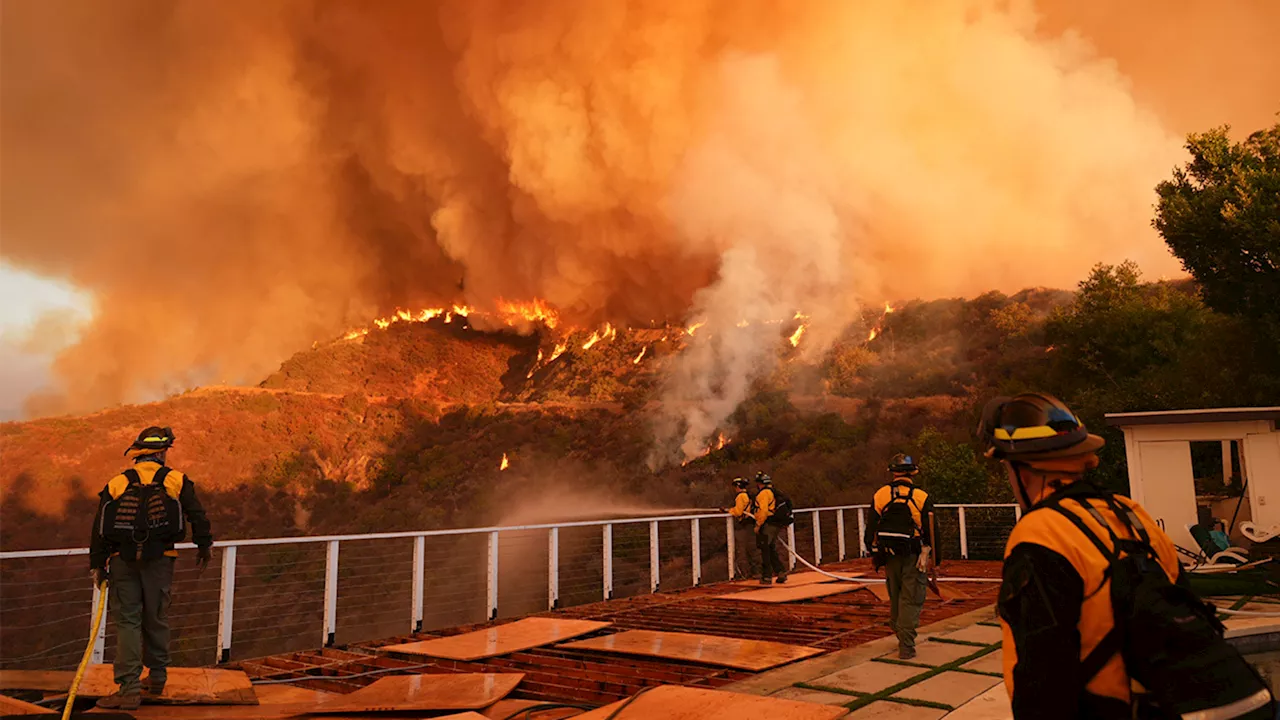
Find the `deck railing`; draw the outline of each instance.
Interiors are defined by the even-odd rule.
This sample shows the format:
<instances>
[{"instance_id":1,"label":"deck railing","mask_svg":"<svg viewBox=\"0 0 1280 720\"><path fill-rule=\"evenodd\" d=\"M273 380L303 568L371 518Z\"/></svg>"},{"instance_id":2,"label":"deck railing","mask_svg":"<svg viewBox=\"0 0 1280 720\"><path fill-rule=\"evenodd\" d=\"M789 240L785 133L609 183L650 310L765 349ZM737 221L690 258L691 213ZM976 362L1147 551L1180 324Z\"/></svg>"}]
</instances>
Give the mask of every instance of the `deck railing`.
<instances>
[{"instance_id":1,"label":"deck railing","mask_svg":"<svg viewBox=\"0 0 1280 720\"><path fill-rule=\"evenodd\" d=\"M733 579L733 520L724 513L405 532L234 540L215 542L215 567L221 567L215 599L210 575L197 576L188 551L176 569L171 617L175 662L202 664L240 658L295 651L497 619L547 609ZM84 630L99 595L88 579L85 548L0 552L0 667L73 667L85 642ZM798 510L786 536L789 545L813 564L862 556L868 505L846 505ZM943 558L999 559L1006 538L1020 514L1016 504L937 505ZM114 636L105 622L96 639L93 660L102 663Z\"/></svg>"}]
</instances>

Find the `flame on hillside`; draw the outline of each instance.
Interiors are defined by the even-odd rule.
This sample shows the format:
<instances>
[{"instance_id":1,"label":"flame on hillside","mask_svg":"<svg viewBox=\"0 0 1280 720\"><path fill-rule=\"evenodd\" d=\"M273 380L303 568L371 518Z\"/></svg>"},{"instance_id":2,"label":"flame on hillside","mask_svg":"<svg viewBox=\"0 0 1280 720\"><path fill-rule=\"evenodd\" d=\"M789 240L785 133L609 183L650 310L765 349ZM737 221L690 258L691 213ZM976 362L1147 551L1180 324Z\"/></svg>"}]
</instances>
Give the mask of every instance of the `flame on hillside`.
<instances>
[{"instance_id":1,"label":"flame on hillside","mask_svg":"<svg viewBox=\"0 0 1280 720\"><path fill-rule=\"evenodd\" d=\"M640 353L634 358L633 362L632 360L633 364L639 364L644 357L647 351L647 345L641 349Z\"/></svg>"},{"instance_id":2,"label":"flame on hillside","mask_svg":"<svg viewBox=\"0 0 1280 720\"><path fill-rule=\"evenodd\" d=\"M582 346L582 350L588 350L596 344L598 343L601 338L599 331L594 331L589 338Z\"/></svg>"},{"instance_id":3,"label":"flame on hillside","mask_svg":"<svg viewBox=\"0 0 1280 720\"><path fill-rule=\"evenodd\" d=\"M867 340L869 342L873 340L881 334L883 327L888 315L894 312L895 310L890 303L886 301L883 313L869 332Z\"/></svg>"},{"instance_id":4,"label":"flame on hillside","mask_svg":"<svg viewBox=\"0 0 1280 720\"><path fill-rule=\"evenodd\" d=\"M792 347L797 347L801 338L806 330L806 326L802 323L789 338L789 341Z\"/></svg>"},{"instance_id":5,"label":"flame on hillside","mask_svg":"<svg viewBox=\"0 0 1280 720\"><path fill-rule=\"evenodd\" d=\"M682 467L697 459L705 456L715 451L722 449L730 440L721 432L717 432L715 440L695 456L685 459L681 464Z\"/></svg>"},{"instance_id":6,"label":"flame on hillside","mask_svg":"<svg viewBox=\"0 0 1280 720\"><path fill-rule=\"evenodd\" d=\"M509 466L509 461L506 453L504 453L501 460L500 467L500 471L505 471Z\"/></svg>"},{"instance_id":7,"label":"flame on hillside","mask_svg":"<svg viewBox=\"0 0 1280 720\"><path fill-rule=\"evenodd\" d=\"M413 323L423 323L434 319L443 317L446 324L452 323L455 317L468 318L472 316L491 318L508 327L515 327L525 323L542 324L551 329L556 328L559 323L559 317L553 308L543 301L535 299L529 302L498 301L497 311L492 312L480 310L466 305L453 305L449 307L426 308L415 311L397 308L390 316L375 318L372 322L372 326L384 331L393 324L402 322ZM354 340L369 334L371 327L352 329L343 335L343 340Z\"/></svg>"},{"instance_id":8,"label":"flame on hillside","mask_svg":"<svg viewBox=\"0 0 1280 720\"><path fill-rule=\"evenodd\" d=\"M706 325L706 321L702 321L694 324L690 326L685 329L685 333L691 336L693 336L698 329Z\"/></svg>"}]
</instances>

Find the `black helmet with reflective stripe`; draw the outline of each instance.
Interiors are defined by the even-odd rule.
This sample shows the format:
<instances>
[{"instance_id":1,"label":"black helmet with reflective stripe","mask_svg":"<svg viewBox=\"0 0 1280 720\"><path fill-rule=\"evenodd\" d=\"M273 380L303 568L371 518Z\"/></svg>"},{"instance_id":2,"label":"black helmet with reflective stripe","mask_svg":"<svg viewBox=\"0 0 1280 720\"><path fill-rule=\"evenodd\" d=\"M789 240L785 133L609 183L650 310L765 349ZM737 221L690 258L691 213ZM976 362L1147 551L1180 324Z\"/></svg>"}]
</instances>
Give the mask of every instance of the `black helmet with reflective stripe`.
<instances>
[{"instance_id":1,"label":"black helmet with reflective stripe","mask_svg":"<svg viewBox=\"0 0 1280 720\"><path fill-rule=\"evenodd\" d=\"M736 477L732 482L734 486L740 489L747 489L749 482L747 479L740 477Z\"/></svg>"},{"instance_id":2,"label":"black helmet with reflective stripe","mask_svg":"<svg viewBox=\"0 0 1280 720\"><path fill-rule=\"evenodd\" d=\"M771 484L771 477L763 472L757 472L755 479L756 482L765 485Z\"/></svg>"},{"instance_id":3,"label":"black helmet with reflective stripe","mask_svg":"<svg viewBox=\"0 0 1280 720\"><path fill-rule=\"evenodd\" d=\"M887 469L896 474L913 474L918 472L918 468L912 456L900 453L892 458Z\"/></svg>"},{"instance_id":4,"label":"black helmet with reflective stripe","mask_svg":"<svg viewBox=\"0 0 1280 720\"><path fill-rule=\"evenodd\" d=\"M125 455L134 450L148 450L159 452L166 450L172 446L175 436L170 427L151 426L142 431L132 445L126 451Z\"/></svg>"},{"instance_id":5,"label":"black helmet with reflective stripe","mask_svg":"<svg viewBox=\"0 0 1280 720\"><path fill-rule=\"evenodd\" d=\"M984 410L978 430L979 437L988 447L986 455L997 459L1020 460L1043 460L1081 455L1094 452L1106 444L1102 437L1089 433L1086 427L1065 404L1053 396L1041 393L1025 393L1012 397L997 397L990 401Z\"/></svg>"}]
</instances>

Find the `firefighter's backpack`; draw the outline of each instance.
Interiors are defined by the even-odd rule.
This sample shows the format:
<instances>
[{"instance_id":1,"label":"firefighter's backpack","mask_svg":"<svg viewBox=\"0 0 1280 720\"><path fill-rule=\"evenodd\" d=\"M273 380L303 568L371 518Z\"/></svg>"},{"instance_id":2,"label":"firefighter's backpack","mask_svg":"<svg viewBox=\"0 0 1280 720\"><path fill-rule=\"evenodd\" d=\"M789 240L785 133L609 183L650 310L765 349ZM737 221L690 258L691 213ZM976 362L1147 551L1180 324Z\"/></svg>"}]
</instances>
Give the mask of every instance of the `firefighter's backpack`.
<instances>
[{"instance_id":1,"label":"firefighter's backpack","mask_svg":"<svg viewBox=\"0 0 1280 720\"><path fill-rule=\"evenodd\" d=\"M766 523L782 527L791 526L794 522L792 502L788 495L775 488L772 488L775 503L774 512L767 518Z\"/></svg>"},{"instance_id":2,"label":"firefighter's backpack","mask_svg":"<svg viewBox=\"0 0 1280 720\"><path fill-rule=\"evenodd\" d=\"M881 512L877 527L877 546L891 554L909 554L921 552L920 528L912 511L923 515L923 507L917 500L916 493L922 491L913 484L905 481L896 481L889 484L891 499Z\"/></svg>"},{"instance_id":3,"label":"firefighter's backpack","mask_svg":"<svg viewBox=\"0 0 1280 720\"><path fill-rule=\"evenodd\" d=\"M136 469L127 469L124 474L129 483L119 497L108 501L104 504L99 521L99 534L117 548L122 558L128 560L152 558L162 556L169 543L180 541L185 533L184 516L180 502L168 494L164 480L170 472L169 467L160 467L149 484L143 484Z\"/></svg>"}]
</instances>

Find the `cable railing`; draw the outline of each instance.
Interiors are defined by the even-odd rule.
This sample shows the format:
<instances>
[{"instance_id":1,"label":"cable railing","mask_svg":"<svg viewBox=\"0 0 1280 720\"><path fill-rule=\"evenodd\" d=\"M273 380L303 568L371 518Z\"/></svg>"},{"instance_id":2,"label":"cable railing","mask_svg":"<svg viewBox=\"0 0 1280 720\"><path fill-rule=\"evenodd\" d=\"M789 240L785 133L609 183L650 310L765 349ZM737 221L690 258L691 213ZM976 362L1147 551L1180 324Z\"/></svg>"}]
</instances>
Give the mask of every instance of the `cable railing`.
<instances>
[{"instance_id":1,"label":"cable railing","mask_svg":"<svg viewBox=\"0 0 1280 720\"><path fill-rule=\"evenodd\" d=\"M524 525L363 534L216 541L209 573L197 574L190 552L179 558L173 586L171 653L175 664L201 665L337 645L494 620L575 605L735 579L733 519L724 512ZM88 579L85 548L0 552L0 668L62 669L76 666L99 592ZM786 543L813 565L864 556L867 504L799 509L785 534ZM938 542L944 559L998 559L1021 510L1014 504L937 505ZM115 647L113 623L104 623L94 641L93 662L102 662Z\"/></svg>"}]
</instances>

